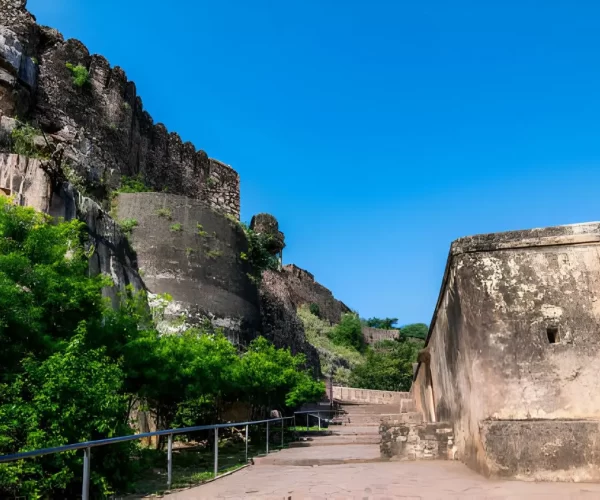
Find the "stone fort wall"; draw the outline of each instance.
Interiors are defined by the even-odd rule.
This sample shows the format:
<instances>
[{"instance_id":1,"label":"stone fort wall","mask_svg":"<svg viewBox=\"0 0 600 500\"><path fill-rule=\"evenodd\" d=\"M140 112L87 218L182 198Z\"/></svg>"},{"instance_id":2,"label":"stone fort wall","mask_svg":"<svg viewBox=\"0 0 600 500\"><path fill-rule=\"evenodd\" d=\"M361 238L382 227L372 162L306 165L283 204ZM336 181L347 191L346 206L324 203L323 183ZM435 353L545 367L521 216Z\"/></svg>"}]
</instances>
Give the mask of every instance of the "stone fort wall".
<instances>
[{"instance_id":1,"label":"stone fort wall","mask_svg":"<svg viewBox=\"0 0 600 500\"><path fill-rule=\"evenodd\" d=\"M600 360L600 223L585 224L492 234L459 239L452 244L440 294L429 332L426 350L418 367L412 390L418 408L429 422L449 422L453 425L458 457L474 469L487 475L534 480L599 480L600 463L596 445L600 437L600 394L597 389Z\"/></svg>"},{"instance_id":2,"label":"stone fort wall","mask_svg":"<svg viewBox=\"0 0 600 500\"><path fill-rule=\"evenodd\" d=\"M90 54L85 45L75 39L65 40L57 30L37 25L34 17L25 10L26 0L0 0L0 11L4 17L0 20L0 120L6 127L8 118L18 116L41 128L52 147L62 145L64 161L75 169L95 199L106 199L110 190L119 186L121 175L139 176L154 190L184 195L205 202L208 206L239 218L240 207L239 176L230 166L209 157L190 142L183 142L178 134L168 131L163 124L156 124L144 108L134 83L128 80L124 71L118 67L111 67L105 57ZM67 63L80 64L89 70L90 84L80 88L73 85Z\"/></svg>"},{"instance_id":3,"label":"stone fort wall","mask_svg":"<svg viewBox=\"0 0 600 500\"><path fill-rule=\"evenodd\" d=\"M369 327L363 326L362 331L365 342L369 345L373 345L380 341L389 340L394 340L398 338L400 332L397 330L390 330L380 329Z\"/></svg>"}]
</instances>

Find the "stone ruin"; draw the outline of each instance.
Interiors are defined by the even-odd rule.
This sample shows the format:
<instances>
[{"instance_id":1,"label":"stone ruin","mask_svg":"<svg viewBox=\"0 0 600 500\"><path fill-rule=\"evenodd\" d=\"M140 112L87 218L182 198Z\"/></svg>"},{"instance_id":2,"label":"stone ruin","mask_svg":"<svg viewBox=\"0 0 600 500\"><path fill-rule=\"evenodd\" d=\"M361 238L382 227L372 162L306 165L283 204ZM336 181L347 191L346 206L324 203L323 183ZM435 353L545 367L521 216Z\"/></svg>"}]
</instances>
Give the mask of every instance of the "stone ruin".
<instances>
[{"instance_id":1,"label":"stone ruin","mask_svg":"<svg viewBox=\"0 0 600 500\"><path fill-rule=\"evenodd\" d=\"M588 223L460 238L452 243L426 346L421 353L407 406L414 411L391 416L381 422L382 454L392 459L449 458L459 459L485 476L544 481L600 481L600 453L598 446L600 427L600 393L598 389L598 369L600 365L600 223Z\"/></svg>"}]
</instances>

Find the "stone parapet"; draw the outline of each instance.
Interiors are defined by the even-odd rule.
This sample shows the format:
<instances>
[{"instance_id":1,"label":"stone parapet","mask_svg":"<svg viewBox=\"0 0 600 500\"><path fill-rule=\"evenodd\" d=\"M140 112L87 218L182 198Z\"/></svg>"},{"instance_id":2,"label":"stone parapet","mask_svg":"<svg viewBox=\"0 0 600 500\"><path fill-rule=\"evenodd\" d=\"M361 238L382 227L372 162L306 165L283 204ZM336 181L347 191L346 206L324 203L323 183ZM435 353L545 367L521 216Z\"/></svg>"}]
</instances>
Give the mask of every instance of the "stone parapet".
<instances>
[{"instance_id":1,"label":"stone parapet","mask_svg":"<svg viewBox=\"0 0 600 500\"><path fill-rule=\"evenodd\" d=\"M393 404L397 404L399 410L400 408L401 400L410 397L408 392L384 391L345 387L338 386L334 386L332 391L333 399L343 403L372 404L383 404L388 405Z\"/></svg>"}]
</instances>

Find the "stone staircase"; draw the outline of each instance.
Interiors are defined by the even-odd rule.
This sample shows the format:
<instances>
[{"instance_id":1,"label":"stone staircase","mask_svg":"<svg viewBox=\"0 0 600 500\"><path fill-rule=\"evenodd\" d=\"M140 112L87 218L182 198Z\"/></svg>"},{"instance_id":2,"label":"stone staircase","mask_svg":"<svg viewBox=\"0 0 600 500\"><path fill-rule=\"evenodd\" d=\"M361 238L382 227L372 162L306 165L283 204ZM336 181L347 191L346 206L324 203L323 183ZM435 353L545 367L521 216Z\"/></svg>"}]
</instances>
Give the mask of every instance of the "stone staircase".
<instances>
[{"instance_id":1,"label":"stone staircase","mask_svg":"<svg viewBox=\"0 0 600 500\"><path fill-rule=\"evenodd\" d=\"M267 456L254 459L254 463L258 465L293 465L306 466L374 462L382 461L379 444L380 440L379 429L382 415L398 411L398 404L341 404L341 411L339 416L333 419L332 424L321 433L327 435L317 435L313 432L301 432L300 440L291 444L289 448Z\"/></svg>"},{"instance_id":2,"label":"stone staircase","mask_svg":"<svg viewBox=\"0 0 600 500\"><path fill-rule=\"evenodd\" d=\"M416 406L410 395L400 401L400 413L381 416L380 435L380 449L382 457L393 460L455 459L455 452L452 425L446 422L423 422L422 414L416 410Z\"/></svg>"}]
</instances>

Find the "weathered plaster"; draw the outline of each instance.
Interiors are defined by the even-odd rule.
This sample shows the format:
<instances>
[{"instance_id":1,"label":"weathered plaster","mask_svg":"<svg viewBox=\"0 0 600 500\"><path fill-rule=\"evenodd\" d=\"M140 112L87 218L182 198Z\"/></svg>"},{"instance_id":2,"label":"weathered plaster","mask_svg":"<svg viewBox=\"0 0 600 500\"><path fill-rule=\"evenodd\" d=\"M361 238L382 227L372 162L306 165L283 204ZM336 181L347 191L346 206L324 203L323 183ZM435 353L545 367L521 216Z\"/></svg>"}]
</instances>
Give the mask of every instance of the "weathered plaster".
<instances>
[{"instance_id":1,"label":"weathered plaster","mask_svg":"<svg viewBox=\"0 0 600 500\"><path fill-rule=\"evenodd\" d=\"M434 407L427 395L428 366L422 363L418 368L412 391L418 408L427 416L434 412L437 421L451 421L454 425L458 455L476 470L491 474L499 474L498 462L490 459L494 442L483 442L480 430L481 422L490 420L567 419L600 419L600 394L597 390L600 364L600 307L597 302L600 291L600 224L585 224L479 236L457 240L452 245L440 295L426 344L432 357L430 367ZM557 331L557 343L550 343L548 329Z\"/></svg>"}]
</instances>

